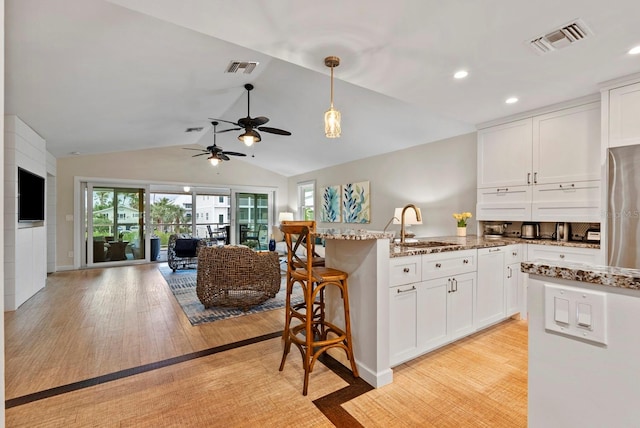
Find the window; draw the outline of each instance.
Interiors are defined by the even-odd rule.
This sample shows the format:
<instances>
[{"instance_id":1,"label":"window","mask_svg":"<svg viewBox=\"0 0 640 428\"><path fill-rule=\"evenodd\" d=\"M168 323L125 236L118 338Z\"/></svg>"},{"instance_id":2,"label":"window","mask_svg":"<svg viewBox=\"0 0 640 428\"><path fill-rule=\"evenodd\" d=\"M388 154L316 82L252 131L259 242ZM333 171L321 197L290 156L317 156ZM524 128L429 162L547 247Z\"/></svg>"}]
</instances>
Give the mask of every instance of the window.
<instances>
[{"instance_id":1,"label":"window","mask_svg":"<svg viewBox=\"0 0 640 428\"><path fill-rule=\"evenodd\" d=\"M219 203L224 203L224 196L219 196Z\"/></svg>"},{"instance_id":2,"label":"window","mask_svg":"<svg viewBox=\"0 0 640 428\"><path fill-rule=\"evenodd\" d=\"M315 220L315 210L314 206L315 196L315 181L308 182L298 183L298 206L299 218L302 220Z\"/></svg>"},{"instance_id":3,"label":"window","mask_svg":"<svg viewBox=\"0 0 640 428\"><path fill-rule=\"evenodd\" d=\"M219 214L218 217L218 223L223 224L224 222L224 216L223 214Z\"/></svg>"}]
</instances>

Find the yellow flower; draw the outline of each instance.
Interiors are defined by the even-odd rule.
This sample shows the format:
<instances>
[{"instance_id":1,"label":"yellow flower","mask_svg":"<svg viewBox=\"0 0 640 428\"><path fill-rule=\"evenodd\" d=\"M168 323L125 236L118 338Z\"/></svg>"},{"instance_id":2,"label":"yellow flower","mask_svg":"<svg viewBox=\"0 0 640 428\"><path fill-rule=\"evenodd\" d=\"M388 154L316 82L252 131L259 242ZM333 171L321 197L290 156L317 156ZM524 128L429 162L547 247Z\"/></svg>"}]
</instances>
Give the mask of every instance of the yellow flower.
<instances>
[{"instance_id":1,"label":"yellow flower","mask_svg":"<svg viewBox=\"0 0 640 428\"><path fill-rule=\"evenodd\" d=\"M471 218L472 214L469 212L464 212L462 213L453 213L453 217L456 219L458 228L459 227L466 227L467 225L467 219Z\"/></svg>"}]
</instances>

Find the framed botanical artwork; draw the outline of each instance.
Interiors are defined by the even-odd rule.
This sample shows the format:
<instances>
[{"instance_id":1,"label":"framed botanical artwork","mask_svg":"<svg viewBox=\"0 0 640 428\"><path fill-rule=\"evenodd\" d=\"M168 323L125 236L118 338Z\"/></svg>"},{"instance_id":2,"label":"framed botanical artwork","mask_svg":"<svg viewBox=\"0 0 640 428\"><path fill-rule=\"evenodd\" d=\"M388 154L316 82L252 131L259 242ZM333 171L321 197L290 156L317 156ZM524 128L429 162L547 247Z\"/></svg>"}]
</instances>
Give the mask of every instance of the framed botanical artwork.
<instances>
[{"instance_id":1,"label":"framed botanical artwork","mask_svg":"<svg viewBox=\"0 0 640 428\"><path fill-rule=\"evenodd\" d=\"M320 222L341 222L340 196L341 198L340 185L334 185L322 188L321 199Z\"/></svg>"},{"instance_id":2,"label":"framed botanical artwork","mask_svg":"<svg viewBox=\"0 0 640 428\"><path fill-rule=\"evenodd\" d=\"M343 185L342 190L342 215L345 223L370 223L370 189L368 181L352 183Z\"/></svg>"}]
</instances>

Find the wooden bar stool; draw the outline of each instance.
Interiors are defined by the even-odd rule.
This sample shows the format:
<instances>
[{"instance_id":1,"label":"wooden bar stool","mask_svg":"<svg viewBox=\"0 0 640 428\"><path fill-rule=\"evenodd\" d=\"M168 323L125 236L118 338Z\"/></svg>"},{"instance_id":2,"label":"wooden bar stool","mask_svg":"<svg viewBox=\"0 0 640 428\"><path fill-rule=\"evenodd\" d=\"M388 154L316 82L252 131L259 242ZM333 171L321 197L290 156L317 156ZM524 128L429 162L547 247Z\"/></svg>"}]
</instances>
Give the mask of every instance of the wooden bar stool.
<instances>
[{"instance_id":1,"label":"wooden bar stool","mask_svg":"<svg viewBox=\"0 0 640 428\"><path fill-rule=\"evenodd\" d=\"M310 374L318 357L330 348L340 348L344 350L349 361L354 377L359 377L353 352L350 322L347 278L349 274L339 270L322 266L313 267L313 257L302 257L295 250L304 245L307 255L312 255L314 238L310 232L315 229L315 222L288 222L281 225L288 251L287 276L287 293L286 298L283 354L279 370L282 371L292 343L299 348L303 361L304 375L303 395L307 395ZM344 330L325 319L325 289L330 286L335 286L340 290L343 301L345 326ZM295 283L300 285L304 294L304 302L298 305L291 306L291 294Z\"/></svg>"}]
</instances>

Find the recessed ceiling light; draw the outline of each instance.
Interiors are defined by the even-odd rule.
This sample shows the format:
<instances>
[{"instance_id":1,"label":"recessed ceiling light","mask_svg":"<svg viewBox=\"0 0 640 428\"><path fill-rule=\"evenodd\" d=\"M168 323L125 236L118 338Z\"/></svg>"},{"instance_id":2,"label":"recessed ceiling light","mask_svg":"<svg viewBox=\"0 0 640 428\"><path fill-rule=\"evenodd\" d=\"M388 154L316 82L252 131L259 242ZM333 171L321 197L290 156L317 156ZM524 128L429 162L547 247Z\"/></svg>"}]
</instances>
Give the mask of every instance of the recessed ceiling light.
<instances>
[{"instance_id":1,"label":"recessed ceiling light","mask_svg":"<svg viewBox=\"0 0 640 428\"><path fill-rule=\"evenodd\" d=\"M640 54L640 46L636 46L628 51L629 54L633 55Z\"/></svg>"},{"instance_id":2,"label":"recessed ceiling light","mask_svg":"<svg viewBox=\"0 0 640 428\"><path fill-rule=\"evenodd\" d=\"M468 72L464 70L459 70L461 71L457 71L454 75L454 78L458 79L462 79L468 76Z\"/></svg>"},{"instance_id":3,"label":"recessed ceiling light","mask_svg":"<svg viewBox=\"0 0 640 428\"><path fill-rule=\"evenodd\" d=\"M81 153L82 152L74 151L69 154L76 156L74 155L80 155Z\"/></svg>"},{"instance_id":4,"label":"recessed ceiling light","mask_svg":"<svg viewBox=\"0 0 640 428\"><path fill-rule=\"evenodd\" d=\"M513 104L519 101L517 97L511 97L507 99L506 98L505 103L509 104Z\"/></svg>"}]
</instances>

